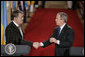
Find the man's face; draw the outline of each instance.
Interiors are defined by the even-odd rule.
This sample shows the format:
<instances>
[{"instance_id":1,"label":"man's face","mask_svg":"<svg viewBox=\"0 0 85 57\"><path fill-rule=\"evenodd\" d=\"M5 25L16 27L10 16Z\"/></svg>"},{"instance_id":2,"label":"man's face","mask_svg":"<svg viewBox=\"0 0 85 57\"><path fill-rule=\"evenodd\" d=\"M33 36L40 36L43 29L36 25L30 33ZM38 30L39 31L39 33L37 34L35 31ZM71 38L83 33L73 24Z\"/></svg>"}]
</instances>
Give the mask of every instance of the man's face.
<instances>
[{"instance_id":1,"label":"man's face","mask_svg":"<svg viewBox=\"0 0 85 57\"><path fill-rule=\"evenodd\" d=\"M23 18L24 14L20 13L18 13L18 15L17 20L18 24L22 24L23 22Z\"/></svg>"},{"instance_id":2,"label":"man's face","mask_svg":"<svg viewBox=\"0 0 85 57\"><path fill-rule=\"evenodd\" d=\"M56 20L56 25L60 26L61 25L63 20L61 19L59 14L57 14L56 17L55 22Z\"/></svg>"}]
</instances>

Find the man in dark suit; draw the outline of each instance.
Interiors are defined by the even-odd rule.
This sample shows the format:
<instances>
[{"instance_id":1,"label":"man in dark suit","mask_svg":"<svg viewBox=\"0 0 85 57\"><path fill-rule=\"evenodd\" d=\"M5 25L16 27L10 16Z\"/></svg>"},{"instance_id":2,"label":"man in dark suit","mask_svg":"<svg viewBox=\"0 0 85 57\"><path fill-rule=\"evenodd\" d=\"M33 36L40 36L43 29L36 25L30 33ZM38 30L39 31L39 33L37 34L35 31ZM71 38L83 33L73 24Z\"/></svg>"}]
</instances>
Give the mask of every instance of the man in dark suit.
<instances>
[{"instance_id":1,"label":"man in dark suit","mask_svg":"<svg viewBox=\"0 0 85 57\"><path fill-rule=\"evenodd\" d=\"M7 27L5 32L6 32L5 36L6 34L6 44L11 43L17 45L25 45L34 46L32 47L37 48L37 42L33 42L24 40L24 34L22 30L21 25L23 22L23 16L24 16L23 12L19 10L15 10L12 14L12 19L11 17L12 21Z\"/></svg>"},{"instance_id":2,"label":"man in dark suit","mask_svg":"<svg viewBox=\"0 0 85 57\"><path fill-rule=\"evenodd\" d=\"M40 44L38 47L42 46L44 48L52 44L53 43L55 43L55 56L68 56L69 54L69 50L72 45L74 38L74 32L72 28L66 24L67 20L67 14L63 12L61 12L57 14L56 17L55 22L56 20L56 25L60 26L55 28L53 33L49 39L43 42L37 44Z\"/></svg>"}]
</instances>

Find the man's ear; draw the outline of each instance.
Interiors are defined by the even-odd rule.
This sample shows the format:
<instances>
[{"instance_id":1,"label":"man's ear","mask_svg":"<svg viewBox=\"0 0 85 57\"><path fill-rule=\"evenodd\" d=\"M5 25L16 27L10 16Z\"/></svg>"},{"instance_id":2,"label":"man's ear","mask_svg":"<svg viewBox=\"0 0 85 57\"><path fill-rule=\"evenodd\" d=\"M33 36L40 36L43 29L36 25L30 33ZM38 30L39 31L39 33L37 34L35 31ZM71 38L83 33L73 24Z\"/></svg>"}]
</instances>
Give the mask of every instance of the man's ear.
<instances>
[{"instance_id":1,"label":"man's ear","mask_svg":"<svg viewBox=\"0 0 85 57\"><path fill-rule=\"evenodd\" d=\"M14 17L14 20L16 20L16 17Z\"/></svg>"},{"instance_id":2,"label":"man's ear","mask_svg":"<svg viewBox=\"0 0 85 57\"><path fill-rule=\"evenodd\" d=\"M17 17L14 17L14 21L16 18Z\"/></svg>"},{"instance_id":3,"label":"man's ear","mask_svg":"<svg viewBox=\"0 0 85 57\"><path fill-rule=\"evenodd\" d=\"M64 19L60 19L64 22L65 22Z\"/></svg>"}]
</instances>

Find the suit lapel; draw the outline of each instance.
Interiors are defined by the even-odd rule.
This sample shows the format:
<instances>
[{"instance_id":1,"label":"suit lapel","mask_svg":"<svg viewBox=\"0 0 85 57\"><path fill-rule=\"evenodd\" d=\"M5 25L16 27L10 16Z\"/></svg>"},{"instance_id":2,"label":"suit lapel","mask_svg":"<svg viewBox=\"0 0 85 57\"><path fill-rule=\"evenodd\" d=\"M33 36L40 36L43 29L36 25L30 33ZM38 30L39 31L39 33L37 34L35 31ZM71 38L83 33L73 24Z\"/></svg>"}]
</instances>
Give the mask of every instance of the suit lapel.
<instances>
[{"instance_id":1,"label":"suit lapel","mask_svg":"<svg viewBox=\"0 0 85 57\"><path fill-rule=\"evenodd\" d=\"M15 28L15 32L16 30L17 32L20 36L21 39L22 37L19 29L12 21L13 27Z\"/></svg>"},{"instance_id":2,"label":"suit lapel","mask_svg":"<svg viewBox=\"0 0 85 57\"><path fill-rule=\"evenodd\" d=\"M67 28L67 23L62 30L60 34L59 38L60 40L62 35L63 35Z\"/></svg>"},{"instance_id":3,"label":"suit lapel","mask_svg":"<svg viewBox=\"0 0 85 57\"><path fill-rule=\"evenodd\" d=\"M24 38L24 32L21 26L21 28L23 36L23 40Z\"/></svg>"}]
</instances>

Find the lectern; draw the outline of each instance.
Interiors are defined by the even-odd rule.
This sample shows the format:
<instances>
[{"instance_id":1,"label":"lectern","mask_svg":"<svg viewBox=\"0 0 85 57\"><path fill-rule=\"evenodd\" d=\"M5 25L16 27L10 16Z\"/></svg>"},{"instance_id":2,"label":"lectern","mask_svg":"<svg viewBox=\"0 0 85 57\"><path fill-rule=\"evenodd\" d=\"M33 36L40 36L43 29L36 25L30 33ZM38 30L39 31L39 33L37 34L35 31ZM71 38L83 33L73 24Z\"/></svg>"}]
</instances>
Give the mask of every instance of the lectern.
<instances>
[{"instance_id":1,"label":"lectern","mask_svg":"<svg viewBox=\"0 0 85 57\"><path fill-rule=\"evenodd\" d=\"M10 55L7 54L6 51L7 50L10 50L8 52L11 50L7 49L6 49L6 45L1 45L1 55L3 56L18 56L25 55L29 54L29 53L31 49L31 47L27 45L14 45L16 46L16 50L14 54Z\"/></svg>"}]
</instances>

